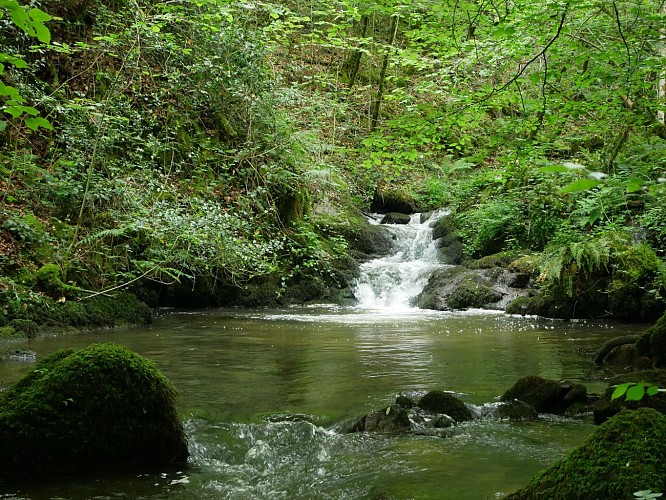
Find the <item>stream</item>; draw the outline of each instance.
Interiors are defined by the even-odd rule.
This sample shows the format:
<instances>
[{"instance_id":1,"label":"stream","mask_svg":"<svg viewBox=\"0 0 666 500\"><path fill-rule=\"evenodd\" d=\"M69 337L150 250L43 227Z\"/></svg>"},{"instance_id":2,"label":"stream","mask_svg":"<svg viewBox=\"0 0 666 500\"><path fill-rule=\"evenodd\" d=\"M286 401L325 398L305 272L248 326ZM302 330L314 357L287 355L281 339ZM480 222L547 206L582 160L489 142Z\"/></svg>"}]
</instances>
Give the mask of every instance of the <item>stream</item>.
<instances>
[{"instance_id":1,"label":"stream","mask_svg":"<svg viewBox=\"0 0 666 500\"><path fill-rule=\"evenodd\" d=\"M438 312L409 308L409 297L418 286L403 286L399 258L392 272L379 273L393 264L370 263L359 283L359 305L351 308L325 305L274 310L218 310L164 313L149 327L93 332L6 344L2 347L33 349L39 358L63 347L84 347L95 342L118 342L153 360L179 390L178 403L190 444L191 460L183 469L116 472L54 480L44 484L0 484L0 498L33 499L336 499L379 498L382 493L397 499L495 499L526 484L530 477L568 452L594 430L590 421L544 416L537 421L517 423L484 418L455 426L448 437L342 433L339 426L375 409L385 407L401 392L422 392L435 389L453 391L476 410L492 403L519 378L530 374L585 383L590 391L601 391L606 384L592 380L592 358L598 346L611 337L641 330L644 326L594 322L567 322L528 317L513 317L490 311ZM14 383L32 367L28 363L3 360L0 364L0 387ZM373 287L374 279L365 279L372 272L397 279ZM418 261L424 254L419 250L405 258ZM389 289L403 297L402 302L384 293ZM424 265L417 264L415 274L421 275ZM425 237L424 252L432 245ZM413 242L416 238L411 233L404 237Z\"/></svg>"}]
</instances>

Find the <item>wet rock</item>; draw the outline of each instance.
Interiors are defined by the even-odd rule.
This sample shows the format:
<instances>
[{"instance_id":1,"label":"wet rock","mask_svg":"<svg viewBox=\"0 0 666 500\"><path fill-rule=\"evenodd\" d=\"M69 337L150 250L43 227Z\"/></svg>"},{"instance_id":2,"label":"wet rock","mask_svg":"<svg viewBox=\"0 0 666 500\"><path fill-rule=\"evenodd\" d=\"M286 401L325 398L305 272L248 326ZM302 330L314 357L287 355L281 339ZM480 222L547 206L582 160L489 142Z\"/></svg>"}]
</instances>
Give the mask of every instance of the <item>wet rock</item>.
<instances>
[{"instance_id":1,"label":"wet rock","mask_svg":"<svg viewBox=\"0 0 666 500\"><path fill-rule=\"evenodd\" d=\"M417 405L416 404L412 399L404 395L399 395L396 399L395 403L400 406L404 408L412 408Z\"/></svg>"},{"instance_id":2,"label":"wet rock","mask_svg":"<svg viewBox=\"0 0 666 500\"><path fill-rule=\"evenodd\" d=\"M650 396L646 394L638 401L627 401L624 396L611 401L611 395L615 389L616 385L631 382L642 381L660 387L666 387L666 370L647 370L622 374L615 377L609 380L609 386L592 408L595 424L601 424L624 409L633 410L644 407L651 408L661 413L666 414L666 393L660 392L654 396Z\"/></svg>"},{"instance_id":3,"label":"wet rock","mask_svg":"<svg viewBox=\"0 0 666 500\"><path fill-rule=\"evenodd\" d=\"M493 284L492 280L482 275L482 271L474 270L469 270L461 266L456 266L436 270L431 276L423 290L414 300L414 306L426 309L445 310L488 307L492 304L500 301L504 295L496 288L498 284Z\"/></svg>"},{"instance_id":4,"label":"wet rock","mask_svg":"<svg viewBox=\"0 0 666 500\"><path fill-rule=\"evenodd\" d=\"M514 400L505 402L497 406L495 410L495 415L501 419L508 419L512 421L526 421L538 419L538 413L534 407L519 400Z\"/></svg>"},{"instance_id":5,"label":"wet rock","mask_svg":"<svg viewBox=\"0 0 666 500\"><path fill-rule=\"evenodd\" d=\"M378 432L395 433L406 432L410 430L411 426L408 413L406 409L394 403L385 409L376 410L364 416L351 426L351 432Z\"/></svg>"},{"instance_id":6,"label":"wet rock","mask_svg":"<svg viewBox=\"0 0 666 500\"><path fill-rule=\"evenodd\" d=\"M501 397L501 401L511 401L517 399L533 407L538 413L549 413L563 415L569 407L576 403L587 401L587 390L583 385L566 382L559 382L536 376L528 376L518 380L514 386L504 393Z\"/></svg>"},{"instance_id":7,"label":"wet rock","mask_svg":"<svg viewBox=\"0 0 666 500\"><path fill-rule=\"evenodd\" d=\"M375 192L371 205L371 210L372 212L384 214L392 212L397 212L405 214L410 214L416 212L416 203L409 195L395 190L379 190Z\"/></svg>"},{"instance_id":8,"label":"wet rock","mask_svg":"<svg viewBox=\"0 0 666 500\"><path fill-rule=\"evenodd\" d=\"M83 350L61 350L43 359L23 379L0 394L0 474L48 475L106 469L118 466L139 466L187 462L188 450L183 427L175 406L175 389L153 364L123 346L111 344L95 344Z\"/></svg>"},{"instance_id":9,"label":"wet rock","mask_svg":"<svg viewBox=\"0 0 666 500\"><path fill-rule=\"evenodd\" d=\"M422 409L432 413L445 414L452 418L456 422L468 421L473 419L473 414L465 404L453 395L440 391L431 391L424 395L418 402L418 406Z\"/></svg>"},{"instance_id":10,"label":"wet rock","mask_svg":"<svg viewBox=\"0 0 666 500\"><path fill-rule=\"evenodd\" d=\"M463 252L463 248L462 243L457 233L454 228L453 222L451 216L444 216L434 223L432 237L436 241L438 250L438 258L442 263L452 265L457 265L462 262Z\"/></svg>"},{"instance_id":11,"label":"wet rock","mask_svg":"<svg viewBox=\"0 0 666 500\"><path fill-rule=\"evenodd\" d=\"M666 448L663 443L666 432L666 417L653 409L643 408L633 412L623 412L602 425L579 447L531 480L530 484L505 498L508 500L565 499L596 500L601 499L624 499L635 498L634 492L641 490L663 491L666 478Z\"/></svg>"},{"instance_id":12,"label":"wet rock","mask_svg":"<svg viewBox=\"0 0 666 500\"><path fill-rule=\"evenodd\" d=\"M410 223L411 219L410 215L402 213L394 212L390 212L385 215L381 220L380 224L398 224L405 225Z\"/></svg>"},{"instance_id":13,"label":"wet rock","mask_svg":"<svg viewBox=\"0 0 666 500\"><path fill-rule=\"evenodd\" d=\"M35 362L37 357L36 353L33 351L25 349L15 349L6 351L1 360L8 361L31 362Z\"/></svg>"}]
</instances>

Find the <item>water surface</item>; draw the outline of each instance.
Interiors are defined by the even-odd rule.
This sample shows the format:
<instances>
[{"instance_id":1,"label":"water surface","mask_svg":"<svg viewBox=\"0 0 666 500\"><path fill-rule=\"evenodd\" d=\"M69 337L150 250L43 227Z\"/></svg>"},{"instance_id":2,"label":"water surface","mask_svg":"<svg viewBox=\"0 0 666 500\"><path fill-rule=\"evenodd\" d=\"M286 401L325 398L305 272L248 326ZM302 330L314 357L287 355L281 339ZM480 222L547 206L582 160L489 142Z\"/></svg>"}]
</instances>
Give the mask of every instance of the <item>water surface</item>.
<instances>
[{"instance_id":1,"label":"water surface","mask_svg":"<svg viewBox=\"0 0 666 500\"><path fill-rule=\"evenodd\" d=\"M456 392L465 402L477 406L491 403L520 377L531 374L586 383L591 390L600 390L605 384L590 379L591 360L597 347L610 337L636 331L641 327L589 322L568 322L507 316L489 312L442 313L413 310L397 311L325 307L266 311L208 311L160 316L151 327L80 334L7 345L32 349L41 357L63 347L84 347L93 342L119 342L153 360L180 391L179 408L185 421L192 455L187 469L109 474L52 482L46 485L0 485L0 498L40 498L314 499L371 498L381 490L399 499L479 499L499 497L525 484L531 476L581 442L594 428L586 421L548 417L528 423L480 420L456 427L448 437L345 434L337 431L342 423L389 404L401 392L441 389ZM17 362L0 362L0 386L15 382L31 366Z\"/></svg>"}]
</instances>

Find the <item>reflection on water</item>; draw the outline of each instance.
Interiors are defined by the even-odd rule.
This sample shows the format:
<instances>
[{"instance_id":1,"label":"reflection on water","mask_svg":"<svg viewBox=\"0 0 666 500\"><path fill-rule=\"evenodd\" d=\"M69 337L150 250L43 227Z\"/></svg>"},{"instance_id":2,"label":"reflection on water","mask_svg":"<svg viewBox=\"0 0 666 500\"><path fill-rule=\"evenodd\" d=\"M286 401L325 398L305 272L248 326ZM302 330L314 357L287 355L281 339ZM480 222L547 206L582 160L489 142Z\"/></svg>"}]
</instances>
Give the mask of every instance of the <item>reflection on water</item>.
<instances>
[{"instance_id":1,"label":"reflection on water","mask_svg":"<svg viewBox=\"0 0 666 500\"><path fill-rule=\"evenodd\" d=\"M355 435L333 432L337 424L388 404L400 391L449 390L460 393L468 404L481 405L493 401L520 377L530 374L582 382L599 391L601 383L587 380L594 351L607 339L639 327L514 317L488 312L446 313L404 310L395 315L351 308L323 307L268 311L215 311L168 315L157 319L153 327L100 332L11 344L8 348L29 348L43 356L61 347L82 347L94 342L116 341L154 360L180 391L179 403L191 443L192 461L187 470L113 474L60 482L39 487L34 485L0 486L0 496L11 498L239 498L243 499L288 498L365 498L382 489L396 498L494 498L496 493L511 491L580 442L593 429L589 423L563 419L516 424L481 419L455 428L452 437ZM0 386L12 383L28 370L28 364L0 361Z\"/></svg>"}]
</instances>

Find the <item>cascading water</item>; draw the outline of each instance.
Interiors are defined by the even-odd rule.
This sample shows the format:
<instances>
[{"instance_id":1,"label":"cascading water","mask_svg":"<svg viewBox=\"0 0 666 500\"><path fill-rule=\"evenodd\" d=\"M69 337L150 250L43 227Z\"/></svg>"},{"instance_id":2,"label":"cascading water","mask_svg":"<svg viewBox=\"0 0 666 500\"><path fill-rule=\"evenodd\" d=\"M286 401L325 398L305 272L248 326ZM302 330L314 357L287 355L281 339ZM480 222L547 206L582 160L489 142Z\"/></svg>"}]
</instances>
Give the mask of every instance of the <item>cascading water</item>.
<instances>
[{"instance_id":1,"label":"cascading water","mask_svg":"<svg viewBox=\"0 0 666 500\"><path fill-rule=\"evenodd\" d=\"M421 214L412 214L409 224L401 225L386 225L387 229L394 234L396 252L389 256L373 260L362 264L354 292L359 308L367 309L407 310L412 308L410 303L423 289L433 271L443 266L438 260L437 246L432 237L433 230L431 223L446 212L440 211L433 214L429 219L421 223ZM371 219L371 223L377 223L376 219Z\"/></svg>"}]
</instances>

